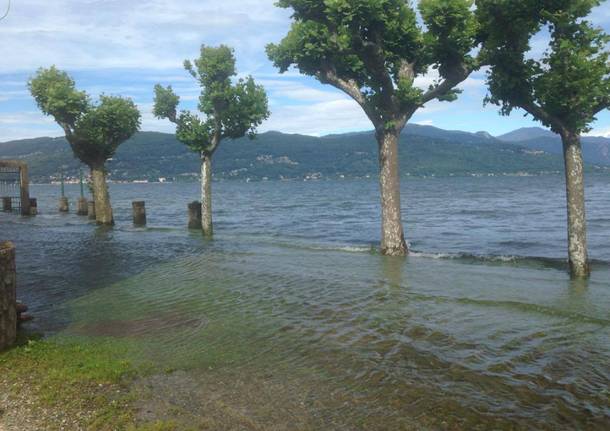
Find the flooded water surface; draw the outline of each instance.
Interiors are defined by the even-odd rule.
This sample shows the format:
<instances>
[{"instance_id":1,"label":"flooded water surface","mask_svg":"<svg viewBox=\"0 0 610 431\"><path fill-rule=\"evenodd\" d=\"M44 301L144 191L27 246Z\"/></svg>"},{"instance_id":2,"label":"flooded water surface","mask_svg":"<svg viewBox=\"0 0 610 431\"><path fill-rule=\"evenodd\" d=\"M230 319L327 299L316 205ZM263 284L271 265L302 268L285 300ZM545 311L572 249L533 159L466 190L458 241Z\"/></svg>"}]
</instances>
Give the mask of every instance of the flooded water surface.
<instances>
[{"instance_id":1,"label":"flooded water surface","mask_svg":"<svg viewBox=\"0 0 610 431\"><path fill-rule=\"evenodd\" d=\"M56 214L57 186L34 186L42 215L28 219L1 213L1 235L17 244L20 297L31 306L36 317L35 328L52 336L113 338L133 341L133 358L152 361L165 372L139 383L152 391L150 403L142 406L145 415L177 414L194 422L199 414L220 415L238 429L342 430L461 429L608 429L610 412L610 178L591 177L588 184L591 255L595 272L589 282L572 282L566 272L563 187L560 177L524 178L414 179L403 182L404 217L413 253L407 259L379 257L373 246L379 241L377 193L375 181L268 182L260 183L219 182L215 184L216 238L211 242L186 229L186 203L197 198L197 184L112 185L111 191L118 225L113 229L99 228L74 215ZM149 227L133 228L130 219L131 200L147 200ZM77 188L67 190L76 199Z\"/></svg>"}]
</instances>

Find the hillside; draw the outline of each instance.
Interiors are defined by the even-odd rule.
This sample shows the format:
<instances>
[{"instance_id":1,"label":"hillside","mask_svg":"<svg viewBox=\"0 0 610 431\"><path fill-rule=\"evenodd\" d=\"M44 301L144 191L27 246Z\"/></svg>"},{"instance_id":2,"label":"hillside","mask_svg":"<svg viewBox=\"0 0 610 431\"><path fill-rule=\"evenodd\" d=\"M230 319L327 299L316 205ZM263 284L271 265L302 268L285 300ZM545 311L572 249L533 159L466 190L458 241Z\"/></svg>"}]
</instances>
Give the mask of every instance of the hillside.
<instances>
[{"instance_id":1,"label":"hillside","mask_svg":"<svg viewBox=\"0 0 610 431\"><path fill-rule=\"evenodd\" d=\"M300 179L308 177L363 177L377 174L377 152L373 132L367 132L317 137L270 132L261 134L256 140L242 139L224 142L215 156L214 173L216 178L253 179ZM428 126L411 125L402 134L400 160L402 174L416 176L450 176L529 173L534 174L560 172L563 166L561 156L531 150L528 146L497 140L485 132L473 133L444 130ZM156 180L161 177L183 180L196 179L199 169L199 157L174 139L174 135L152 132L141 132L121 147L114 158L108 165L111 178L115 180ZM17 158L26 160L30 166L32 181L47 182L58 175L63 167L68 176L76 176L80 164L73 158L70 148L64 138L39 138L0 143L0 158ZM609 170L591 166L595 170Z\"/></svg>"},{"instance_id":2,"label":"hillside","mask_svg":"<svg viewBox=\"0 0 610 431\"><path fill-rule=\"evenodd\" d=\"M499 140L510 143L536 151L543 151L547 153L561 155L563 152L561 138L557 135L545 129L533 127L534 128L522 128L498 137ZM587 163L606 166L610 166L610 139L601 137L582 137L583 157Z\"/></svg>"}]
</instances>

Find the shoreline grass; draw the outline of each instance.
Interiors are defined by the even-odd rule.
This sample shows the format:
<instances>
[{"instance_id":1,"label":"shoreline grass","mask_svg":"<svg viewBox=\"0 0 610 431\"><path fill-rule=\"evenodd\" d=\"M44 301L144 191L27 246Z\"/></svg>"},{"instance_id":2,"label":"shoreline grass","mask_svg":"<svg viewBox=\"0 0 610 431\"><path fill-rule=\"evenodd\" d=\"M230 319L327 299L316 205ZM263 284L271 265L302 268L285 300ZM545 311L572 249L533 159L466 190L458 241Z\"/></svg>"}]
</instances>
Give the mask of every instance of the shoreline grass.
<instances>
[{"instance_id":1,"label":"shoreline grass","mask_svg":"<svg viewBox=\"0 0 610 431\"><path fill-rule=\"evenodd\" d=\"M126 359L129 347L120 341L103 339L93 341L82 338L71 338L53 337L44 339L38 335L21 335L16 346L0 354L0 423L6 431L17 429L35 429L56 430L67 429L149 431L168 431L177 429L172 422L158 422L138 425L134 406L135 396L129 389L129 384L137 378L148 374L153 369L145 364L138 364Z\"/></svg>"}]
</instances>

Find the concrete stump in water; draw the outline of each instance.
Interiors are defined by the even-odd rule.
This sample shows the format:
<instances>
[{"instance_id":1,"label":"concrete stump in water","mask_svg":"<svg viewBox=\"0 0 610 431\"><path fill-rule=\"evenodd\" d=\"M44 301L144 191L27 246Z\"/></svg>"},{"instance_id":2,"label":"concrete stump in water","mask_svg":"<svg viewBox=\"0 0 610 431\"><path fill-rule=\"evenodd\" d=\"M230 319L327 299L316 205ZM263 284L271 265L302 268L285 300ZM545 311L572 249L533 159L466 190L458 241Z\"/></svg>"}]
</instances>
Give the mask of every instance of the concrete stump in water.
<instances>
[{"instance_id":1,"label":"concrete stump in water","mask_svg":"<svg viewBox=\"0 0 610 431\"><path fill-rule=\"evenodd\" d=\"M194 201L188 205L188 229L202 229L202 206L200 202Z\"/></svg>"},{"instance_id":2,"label":"concrete stump in water","mask_svg":"<svg viewBox=\"0 0 610 431\"><path fill-rule=\"evenodd\" d=\"M145 201L132 201L133 219L133 224L136 226L145 226L147 222L146 214Z\"/></svg>"},{"instance_id":3,"label":"concrete stump in water","mask_svg":"<svg viewBox=\"0 0 610 431\"><path fill-rule=\"evenodd\" d=\"M37 199L35 198L30 198L29 201L30 207L29 212L31 216L34 216L38 214L37 205Z\"/></svg>"},{"instance_id":4,"label":"concrete stump in water","mask_svg":"<svg viewBox=\"0 0 610 431\"><path fill-rule=\"evenodd\" d=\"M77 215L82 216L87 216L88 214L88 203L86 198L82 197L78 199L77 204Z\"/></svg>"},{"instance_id":5,"label":"concrete stump in water","mask_svg":"<svg viewBox=\"0 0 610 431\"><path fill-rule=\"evenodd\" d=\"M89 201L88 204L88 219L91 220L96 220L96 216L95 203L94 201Z\"/></svg>"},{"instance_id":6,"label":"concrete stump in water","mask_svg":"<svg viewBox=\"0 0 610 431\"><path fill-rule=\"evenodd\" d=\"M10 242L2 242L0 245L0 351L10 347L16 341L17 325L16 296L16 279L15 250L14 245Z\"/></svg>"},{"instance_id":7,"label":"concrete stump in water","mask_svg":"<svg viewBox=\"0 0 610 431\"><path fill-rule=\"evenodd\" d=\"M69 211L69 202L67 197L61 197L59 201L59 212L66 213L70 212Z\"/></svg>"},{"instance_id":8,"label":"concrete stump in water","mask_svg":"<svg viewBox=\"0 0 610 431\"><path fill-rule=\"evenodd\" d=\"M8 212L12 211L12 201L11 197L4 197L2 198L3 206L3 211Z\"/></svg>"}]
</instances>

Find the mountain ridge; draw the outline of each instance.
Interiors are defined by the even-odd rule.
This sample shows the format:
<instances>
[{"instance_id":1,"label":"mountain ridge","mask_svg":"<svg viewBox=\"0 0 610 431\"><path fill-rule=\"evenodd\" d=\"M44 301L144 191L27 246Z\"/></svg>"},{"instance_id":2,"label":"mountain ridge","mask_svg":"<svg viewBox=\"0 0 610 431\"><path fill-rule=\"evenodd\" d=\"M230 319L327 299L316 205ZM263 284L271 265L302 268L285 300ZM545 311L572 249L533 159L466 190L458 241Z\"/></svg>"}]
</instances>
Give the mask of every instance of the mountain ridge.
<instances>
[{"instance_id":1,"label":"mountain ridge","mask_svg":"<svg viewBox=\"0 0 610 431\"><path fill-rule=\"evenodd\" d=\"M510 143L536 151L543 151L550 154L563 155L563 148L561 138L556 134L548 130L537 127L530 127L528 128L522 128L497 137L501 141ZM583 136L581 139L583 150L583 159L588 163L610 166L610 138L598 136Z\"/></svg>"},{"instance_id":2,"label":"mountain ridge","mask_svg":"<svg viewBox=\"0 0 610 431\"><path fill-rule=\"evenodd\" d=\"M214 158L214 174L216 179L240 179L244 180L370 177L377 174L377 148L373 131L328 135L319 137L270 131L260 134L255 140L241 139L224 141ZM519 142L505 142L484 132L449 131L426 125L409 125L401 135L400 165L402 176L457 176L480 175L535 175L561 172L563 168L562 157ZM199 172L199 157L176 140L174 135L155 132L140 132L120 147L112 161L108 163L110 178L117 181L144 180L155 181L162 177L178 180L195 180ZM19 158L29 163L32 180L36 182L48 182L56 179L63 169L67 177L76 176L81 165L73 156L66 139L45 137L0 143L0 158ZM607 167L589 165L588 170L610 172L610 160Z\"/></svg>"}]
</instances>

